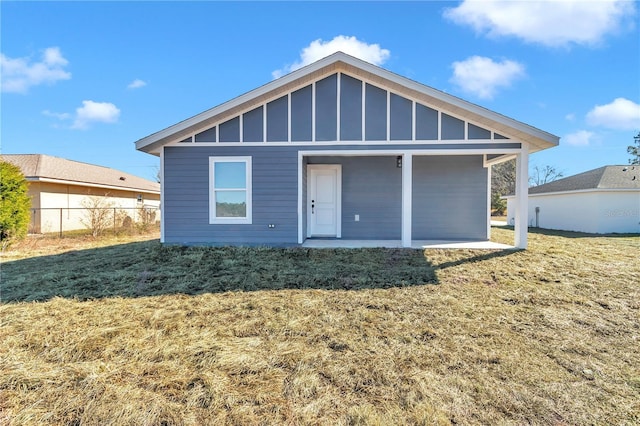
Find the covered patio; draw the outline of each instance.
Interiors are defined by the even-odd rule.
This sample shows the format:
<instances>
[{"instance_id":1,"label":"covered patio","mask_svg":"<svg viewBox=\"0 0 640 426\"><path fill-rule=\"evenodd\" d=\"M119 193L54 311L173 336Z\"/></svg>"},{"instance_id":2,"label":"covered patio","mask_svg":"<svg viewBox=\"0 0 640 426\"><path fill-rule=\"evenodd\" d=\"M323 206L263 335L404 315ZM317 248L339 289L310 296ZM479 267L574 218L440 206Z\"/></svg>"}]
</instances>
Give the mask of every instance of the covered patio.
<instances>
[{"instance_id":1,"label":"covered patio","mask_svg":"<svg viewBox=\"0 0 640 426\"><path fill-rule=\"evenodd\" d=\"M354 240L332 239L317 239L311 238L305 240L301 247L310 248L401 248L405 247L400 240ZM516 249L515 246L489 241L474 241L452 240L425 240L421 241L413 240L411 244L410 248L417 249L472 249L495 250Z\"/></svg>"}]
</instances>

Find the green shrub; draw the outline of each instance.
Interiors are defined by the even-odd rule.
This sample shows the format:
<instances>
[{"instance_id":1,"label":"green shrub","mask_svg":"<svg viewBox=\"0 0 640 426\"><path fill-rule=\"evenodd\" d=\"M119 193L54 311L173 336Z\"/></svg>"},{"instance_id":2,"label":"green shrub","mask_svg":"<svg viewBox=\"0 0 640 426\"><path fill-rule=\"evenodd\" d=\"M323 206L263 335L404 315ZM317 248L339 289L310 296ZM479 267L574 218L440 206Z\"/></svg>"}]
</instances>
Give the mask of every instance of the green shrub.
<instances>
[{"instance_id":1,"label":"green shrub","mask_svg":"<svg viewBox=\"0 0 640 426\"><path fill-rule=\"evenodd\" d=\"M0 241L3 248L13 241L24 237L27 233L30 220L30 213L31 201L28 195L28 184L24 176L18 167L12 164L6 162L0 161Z\"/></svg>"},{"instance_id":2,"label":"green shrub","mask_svg":"<svg viewBox=\"0 0 640 426\"><path fill-rule=\"evenodd\" d=\"M495 215L502 216L505 212L507 208L507 204L506 200L502 199L500 194L498 193L493 193L491 199L491 208Z\"/></svg>"}]
</instances>

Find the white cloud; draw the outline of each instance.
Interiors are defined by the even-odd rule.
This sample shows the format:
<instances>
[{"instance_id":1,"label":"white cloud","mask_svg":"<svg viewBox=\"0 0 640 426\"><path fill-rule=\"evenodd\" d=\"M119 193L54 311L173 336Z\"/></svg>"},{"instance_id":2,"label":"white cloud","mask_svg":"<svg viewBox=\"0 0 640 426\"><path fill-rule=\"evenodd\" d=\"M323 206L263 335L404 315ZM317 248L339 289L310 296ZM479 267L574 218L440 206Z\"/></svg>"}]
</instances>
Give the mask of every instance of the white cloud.
<instances>
[{"instance_id":1,"label":"white cloud","mask_svg":"<svg viewBox=\"0 0 640 426\"><path fill-rule=\"evenodd\" d=\"M273 78L278 78L286 74L296 70L334 53L340 51L378 66L382 64L390 57L390 51L382 48L377 44L368 44L351 35L351 37L340 35L327 42L320 39L313 41L306 47L302 49L299 60L281 69L276 70L272 72Z\"/></svg>"},{"instance_id":2,"label":"white cloud","mask_svg":"<svg viewBox=\"0 0 640 426\"><path fill-rule=\"evenodd\" d=\"M0 53L0 66L1 84L2 92L19 93L26 93L30 87L42 84L52 84L60 80L67 80L71 78L71 73L63 69L68 65L68 61L63 57L58 46L45 49L39 62L33 62L28 58L10 58Z\"/></svg>"},{"instance_id":3,"label":"white cloud","mask_svg":"<svg viewBox=\"0 0 640 426\"><path fill-rule=\"evenodd\" d=\"M596 105L586 116L587 122L591 125L604 127L619 130L633 130L640 129L640 105L624 98L617 98L609 104L603 105Z\"/></svg>"},{"instance_id":4,"label":"white cloud","mask_svg":"<svg viewBox=\"0 0 640 426\"><path fill-rule=\"evenodd\" d=\"M458 24L471 26L479 33L485 33L490 37L513 36L528 42L557 47L573 44L584 45L598 45L607 34L619 31L627 25L633 25L633 18L636 12L634 2L627 0L605 0L601 1L569 0L520 1L506 0L488 0L482 1L466 0L457 7L447 9L444 13L445 17Z\"/></svg>"},{"instance_id":5,"label":"white cloud","mask_svg":"<svg viewBox=\"0 0 640 426\"><path fill-rule=\"evenodd\" d=\"M115 123L119 119L120 111L114 104L106 102L96 102L89 100L85 100L82 107L77 108L74 122L71 127L73 129L87 129L91 123L97 122L110 123Z\"/></svg>"},{"instance_id":6,"label":"white cloud","mask_svg":"<svg viewBox=\"0 0 640 426\"><path fill-rule=\"evenodd\" d=\"M478 56L473 56L463 61L457 61L452 64L454 73L450 81L466 92L473 94L479 98L488 99L493 98L499 88L509 87L513 81L526 75L524 66L516 61L506 60L499 62L495 62L490 58Z\"/></svg>"},{"instance_id":7,"label":"white cloud","mask_svg":"<svg viewBox=\"0 0 640 426\"><path fill-rule=\"evenodd\" d=\"M144 81L140 79L136 79L130 83L127 87L129 89L135 89L143 87L147 85L148 84Z\"/></svg>"},{"instance_id":8,"label":"white cloud","mask_svg":"<svg viewBox=\"0 0 640 426\"><path fill-rule=\"evenodd\" d=\"M569 113L565 115L565 119L568 121L575 121L575 113Z\"/></svg>"},{"instance_id":9,"label":"white cloud","mask_svg":"<svg viewBox=\"0 0 640 426\"><path fill-rule=\"evenodd\" d=\"M53 112L49 110L48 110L41 111L43 115L56 118L60 120L64 120L69 119L71 118L71 114L67 113L59 113Z\"/></svg>"},{"instance_id":10,"label":"white cloud","mask_svg":"<svg viewBox=\"0 0 640 426\"><path fill-rule=\"evenodd\" d=\"M592 141L595 135L593 132L582 130L575 132L564 136L563 141L567 144L573 146L588 146Z\"/></svg>"}]
</instances>

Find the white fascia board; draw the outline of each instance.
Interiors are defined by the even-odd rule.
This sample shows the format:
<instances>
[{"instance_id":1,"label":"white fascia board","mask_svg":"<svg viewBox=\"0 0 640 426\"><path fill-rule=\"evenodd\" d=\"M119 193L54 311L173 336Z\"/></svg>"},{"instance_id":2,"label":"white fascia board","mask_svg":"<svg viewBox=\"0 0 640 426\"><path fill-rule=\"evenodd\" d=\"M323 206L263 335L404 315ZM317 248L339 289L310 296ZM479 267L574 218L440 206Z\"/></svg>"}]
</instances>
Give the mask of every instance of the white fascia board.
<instances>
[{"instance_id":1,"label":"white fascia board","mask_svg":"<svg viewBox=\"0 0 640 426\"><path fill-rule=\"evenodd\" d=\"M160 190L156 191L152 190L143 189L128 187L123 187L108 185L73 181L57 179L33 177L29 177L25 179L30 182L41 182L59 184L88 187L97 188L108 189L131 192L143 193L159 195L161 192Z\"/></svg>"},{"instance_id":2,"label":"white fascia board","mask_svg":"<svg viewBox=\"0 0 640 426\"><path fill-rule=\"evenodd\" d=\"M457 115L465 117L470 113L482 118L471 121L485 122L489 120L500 125L505 126L504 130L494 125L499 132L509 133L509 128L519 131L531 136L531 140L527 140L530 144L530 152L558 145L559 137L498 113L394 73L341 52L337 52L318 61L299 69L224 103L139 140L135 142L136 149L159 156L158 146L152 147L159 143L163 145L177 134L193 127L215 116L287 85L305 76L313 73L327 66L341 62L437 100L434 106ZM337 66L334 71L340 71Z\"/></svg>"},{"instance_id":3,"label":"white fascia board","mask_svg":"<svg viewBox=\"0 0 640 426\"><path fill-rule=\"evenodd\" d=\"M312 73L326 66L335 61L335 54L334 54L290 73L286 75L219 105L162 130L139 140L135 142L136 149L144 151L145 147L154 143L170 137L177 133L187 129L215 116L257 98L286 85L304 76Z\"/></svg>"},{"instance_id":4,"label":"white fascia board","mask_svg":"<svg viewBox=\"0 0 640 426\"><path fill-rule=\"evenodd\" d=\"M558 145L559 141L559 137L529 125L454 96L423 84L399 75L387 70L355 58L348 55L342 54L341 60L355 67L359 68L400 85L432 97L452 106L454 109L452 112L462 115L466 112L470 112L488 118L493 121L523 132L535 137L543 140L552 145Z\"/></svg>"}]
</instances>

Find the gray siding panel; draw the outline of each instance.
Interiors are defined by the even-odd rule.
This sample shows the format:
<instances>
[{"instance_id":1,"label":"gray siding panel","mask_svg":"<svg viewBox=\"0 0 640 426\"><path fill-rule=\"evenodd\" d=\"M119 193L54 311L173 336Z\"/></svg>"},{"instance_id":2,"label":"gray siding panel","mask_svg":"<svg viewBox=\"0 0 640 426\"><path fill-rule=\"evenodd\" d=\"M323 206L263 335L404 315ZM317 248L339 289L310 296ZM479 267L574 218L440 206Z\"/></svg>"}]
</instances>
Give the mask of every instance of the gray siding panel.
<instances>
[{"instance_id":1,"label":"gray siding panel","mask_svg":"<svg viewBox=\"0 0 640 426\"><path fill-rule=\"evenodd\" d=\"M312 86L310 85L291 93L291 137L293 141L312 141Z\"/></svg>"},{"instance_id":2,"label":"gray siding panel","mask_svg":"<svg viewBox=\"0 0 640 426\"><path fill-rule=\"evenodd\" d=\"M468 123L468 139L472 140L473 139L491 139L491 132L488 130L470 123Z\"/></svg>"},{"instance_id":3,"label":"gray siding panel","mask_svg":"<svg viewBox=\"0 0 640 426\"><path fill-rule=\"evenodd\" d=\"M420 104L416 104L416 140L438 140L438 111Z\"/></svg>"},{"instance_id":4,"label":"gray siding panel","mask_svg":"<svg viewBox=\"0 0 640 426\"><path fill-rule=\"evenodd\" d=\"M387 140L387 91L367 83L365 86L365 139L369 141Z\"/></svg>"},{"instance_id":5,"label":"gray siding panel","mask_svg":"<svg viewBox=\"0 0 640 426\"><path fill-rule=\"evenodd\" d=\"M390 140L412 140L412 101L408 99L392 93L390 95Z\"/></svg>"},{"instance_id":6,"label":"gray siding panel","mask_svg":"<svg viewBox=\"0 0 640 426\"><path fill-rule=\"evenodd\" d=\"M243 119L242 123L243 129L243 142L263 142L263 129L264 125L263 108L262 106L243 114Z\"/></svg>"},{"instance_id":7,"label":"gray siding panel","mask_svg":"<svg viewBox=\"0 0 640 426\"><path fill-rule=\"evenodd\" d=\"M220 124L219 127L219 134L220 142L240 142L240 120L238 116L232 119Z\"/></svg>"},{"instance_id":8,"label":"gray siding panel","mask_svg":"<svg viewBox=\"0 0 640 426\"><path fill-rule=\"evenodd\" d=\"M267 104L267 141L269 142L288 141L288 96L284 96Z\"/></svg>"},{"instance_id":9,"label":"gray siding panel","mask_svg":"<svg viewBox=\"0 0 640 426\"><path fill-rule=\"evenodd\" d=\"M323 150L389 149L384 145L304 146L242 146L205 146L193 144L188 146L165 147L164 162L164 198L165 242L170 243L203 244L297 245L298 150L315 150L319 154L304 158L310 164L343 164L342 238L359 239L401 239L401 169L396 167L396 156L321 156ZM487 189L487 171L482 166L482 156L414 156L413 209L413 239L486 239ZM209 225L209 156L252 156L253 216L251 225ZM520 147L518 143L498 144L436 144L435 148L481 148ZM306 199L306 168L303 168L303 200ZM417 148L417 145L404 144L393 147L399 150ZM303 229L306 236L306 202L303 202ZM355 221L355 214L360 215L360 222ZM268 224L275 224L276 228L269 228Z\"/></svg>"},{"instance_id":10,"label":"gray siding panel","mask_svg":"<svg viewBox=\"0 0 640 426\"><path fill-rule=\"evenodd\" d=\"M205 147L199 146L189 149L166 147L165 152L164 201L165 239L166 243L239 244L297 244L297 151L288 147ZM248 155L252 155L253 219L251 225L209 225L209 156ZM276 228L269 228L268 224L275 224Z\"/></svg>"},{"instance_id":11,"label":"gray siding panel","mask_svg":"<svg viewBox=\"0 0 640 426\"><path fill-rule=\"evenodd\" d=\"M337 73L316 82L316 140L321 141L337 141Z\"/></svg>"},{"instance_id":12,"label":"gray siding panel","mask_svg":"<svg viewBox=\"0 0 640 426\"><path fill-rule=\"evenodd\" d=\"M415 156L413 164L413 189L412 222L413 239L487 239L487 171L482 165L482 156Z\"/></svg>"},{"instance_id":13,"label":"gray siding panel","mask_svg":"<svg viewBox=\"0 0 640 426\"><path fill-rule=\"evenodd\" d=\"M347 140L362 140L362 81L343 74L341 75L340 98L340 139L344 141Z\"/></svg>"},{"instance_id":14,"label":"gray siding panel","mask_svg":"<svg viewBox=\"0 0 640 426\"><path fill-rule=\"evenodd\" d=\"M199 133L195 135L195 142L216 142L216 128L215 126L211 128Z\"/></svg>"},{"instance_id":15,"label":"gray siding panel","mask_svg":"<svg viewBox=\"0 0 640 426\"><path fill-rule=\"evenodd\" d=\"M441 126L442 124L441 139L444 140L461 140L465 139L465 128L464 130L465 123L464 121L450 115L442 113L441 116Z\"/></svg>"},{"instance_id":16,"label":"gray siding panel","mask_svg":"<svg viewBox=\"0 0 640 426\"><path fill-rule=\"evenodd\" d=\"M309 157L308 164L342 164L342 239L401 239L401 169L396 167L396 156L374 157ZM354 221L356 214L360 216L358 222Z\"/></svg>"}]
</instances>

